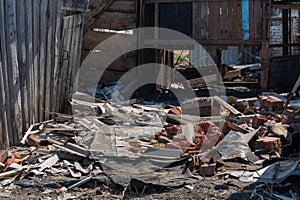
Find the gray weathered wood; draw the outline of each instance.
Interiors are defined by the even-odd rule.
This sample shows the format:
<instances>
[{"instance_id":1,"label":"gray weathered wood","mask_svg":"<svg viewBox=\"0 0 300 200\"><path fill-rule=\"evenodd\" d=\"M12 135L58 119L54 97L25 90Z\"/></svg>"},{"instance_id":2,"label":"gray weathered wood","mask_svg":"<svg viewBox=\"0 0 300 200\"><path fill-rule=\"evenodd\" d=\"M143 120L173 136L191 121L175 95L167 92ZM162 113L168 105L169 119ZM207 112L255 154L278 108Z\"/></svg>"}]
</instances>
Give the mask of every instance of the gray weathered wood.
<instances>
[{"instance_id":1,"label":"gray weathered wood","mask_svg":"<svg viewBox=\"0 0 300 200\"><path fill-rule=\"evenodd\" d=\"M33 114L34 100L34 91L33 76L33 61L34 57L33 52L33 33L32 31L33 27L32 20L33 22L32 7L32 0L25 0L25 8L26 38L26 53L27 51L26 58L26 64L27 74L26 81L27 87L28 111L27 116L28 114L28 120L29 118L28 124L32 124L33 122L33 118L34 112Z\"/></svg>"},{"instance_id":2,"label":"gray weathered wood","mask_svg":"<svg viewBox=\"0 0 300 200\"><path fill-rule=\"evenodd\" d=\"M7 74L7 60L5 48L5 17L4 13L5 7L4 1L6 0L0 0L0 34L1 58L2 70L1 75L2 73L3 87L3 95L5 114L6 118L6 126L8 133L7 132L9 138L8 139L7 144L11 144L12 141L11 140L10 134L12 131L12 119L10 107L8 102L10 102L9 93L9 88ZM5 122L4 120L3 120L2 121L4 124ZM5 146L1 147L4 148L4 147Z\"/></svg>"},{"instance_id":3,"label":"gray weathered wood","mask_svg":"<svg viewBox=\"0 0 300 200\"><path fill-rule=\"evenodd\" d=\"M63 4L62 8L66 10L77 11L82 11L82 12L87 10L88 8L89 0L63 0Z\"/></svg>"},{"instance_id":4,"label":"gray weathered wood","mask_svg":"<svg viewBox=\"0 0 300 200\"><path fill-rule=\"evenodd\" d=\"M28 86L26 80L28 72L27 66L26 63L26 35L25 24L26 26L25 19L25 0L18 0L17 2L16 0L17 8L17 36L18 40L17 44L18 52L17 51L18 57L19 68L20 76L19 74L20 81L21 103L22 115L21 117L22 129L25 129L29 124L29 119L28 112L29 114L28 105Z\"/></svg>"},{"instance_id":5,"label":"gray weathered wood","mask_svg":"<svg viewBox=\"0 0 300 200\"><path fill-rule=\"evenodd\" d=\"M6 50L7 60L8 74L8 79L10 94L10 107L12 116L14 120L12 120L12 127L17 133L21 133L21 102L20 87L19 70L19 66L17 58L17 44L16 39L17 41L16 26L16 4L14 0L10 1L6 1L5 8L6 9L5 16L6 20L5 27ZM12 133L11 137L12 144L17 144L19 135Z\"/></svg>"},{"instance_id":6,"label":"gray weathered wood","mask_svg":"<svg viewBox=\"0 0 300 200\"><path fill-rule=\"evenodd\" d=\"M18 145L23 134L31 124L48 119L49 115L45 113L58 112L65 112L67 96L72 92L73 85L79 65L82 36L83 18L83 14L79 11L75 14L64 18L68 20L64 24L64 35L61 34L62 25L61 21L63 13L62 10L62 0L53 1L51 0L9 0L11 1L0 0L0 109L0 149L4 149L9 147L9 145ZM65 48L69 52L66 60L61 60L63 52L61 48ZM75 5L77 1L72 1ZM63 37L64 43L61 42ZM87 0L81 2L89 2Z\"/></svg>"},{"instance_id":7,"label":"gray weathered wood","mask_svg":"<svg viewBox=\"0 0 300 200\"><path fill-rule=\"evenodd\" d=\"M74 91L73 89L76 76L79 69L81 44L82 35L83 27L83 16L82 14L78 14L74 16L74 21L72 29L73 37L71 46L70 63L69 68L71 68L71 76L69 80L68 87L69 90L67 92L68 95L71 95Z\"/></svg>"},{"instance_id":8,"label":"gray weathered wood","mask_svg":"<svg viewBox=\"0 0 300 200\"><path fill-rule=\"evenodd\" d=\"M46 64L47 44L47 12L48 0L42 0L40 6L40 54L40 61L39 59L40 67L40 92L39 101L40 99L39 106L39 118L40 120L44 119L45 113L45 97L46 83L45 79L46 71Z\"/></svg>"},{"instance_id":9,"label":"gray weathered wood","mask_svg":"<svg viewBox=\"0 0 300 200\"><path fill-rule=\"evenodd\" d=\"M46 57L47 55L46 64L46 73L45 75L46 79L45 84L46 82L45 89L45 118L49 118L49 114L48 113L52 111L52 104L53 100L52 97L53 89L52 91L53 85L53 77L54 63L53 56L55 53L53 36L55 33L55 29L56 7L56 1L49 1L48 5L48 9L49 17L47 21L47 52Z\"/></svg>"},{"instance_id":10,"label":"gray weathered wood","mask_svg":"<svg viewBox=\"0 0 300 200\"><path fill-rule=\"evenodd\" d=\"M3 75L2 64L0 61L0 93L3 95L0 95L0 130L2 134L0 134L0 149L3 149L8 148L9 144L9 140L7 125L7 121L5 105L5 92ZM1 46L0 47L0 56L2 51ZM1 19L1 15L0 17Z\"/></svg>"},{"instance_id":11,"label":"gray weathered wood","mask_svg":"<svg viewBox=\"0 0 300 200\"><path fill-rule=\"evenodd\" d=\"M61 48L60 50L61 44L61 12L62 0L57 0L57 8L56 19L55 34L53 40L55 43L55 48L54 46L55 54L54 78L53 89L53 99L55 100L53 106L53 108L57 111L59 110L60 100L59 92L59 88L60 84L59 84L61 68Z\"/></svg>"},{"instance_id":12,"label":"gray weathered wood","mask_svg":"<svg viewBox=\"0 0 300 200\"><path fill-rule=\"evenodd\" d=\"M34 0L33 3L33 45L34 65L33 70L34 76L33 80L34 88L34 123L35 123L40 121L39 116L39 92L40 88L39 85L40 79L39 70L40 72L39 65L40 65L39 61L40 53L39 49L40 39L39 33L40 15L40 9L39 5L41 0Z\"/></svg>"}]
</instances>

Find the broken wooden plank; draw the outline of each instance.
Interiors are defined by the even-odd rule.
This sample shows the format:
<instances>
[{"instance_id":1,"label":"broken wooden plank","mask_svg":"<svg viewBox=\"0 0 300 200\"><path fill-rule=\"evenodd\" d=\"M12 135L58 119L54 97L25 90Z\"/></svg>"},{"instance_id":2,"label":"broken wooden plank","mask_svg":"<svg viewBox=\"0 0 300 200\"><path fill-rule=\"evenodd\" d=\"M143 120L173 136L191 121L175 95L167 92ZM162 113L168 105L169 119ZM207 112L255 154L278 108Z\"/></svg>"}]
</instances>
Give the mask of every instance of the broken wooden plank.
<instances>
[{"instance_id":1,"label":"broken wooden plank","mask_svg":"<svg viewBox=\"0 0 300 200\"><path fill-rule=\"evenodd\" d=\"M74 188L84 184L91 180L92 180L93 176L91 175L86 178L68 187L67 189L70 190L74 189Z\"/></svg>"},{"instance_id":2,"label":"broken wooden plank","mask_svg":"<svg viewBox=\"0 0 300 200\"><path fill-rule=\"evenodd\" d=\"M227 109L234 115L243 115L243 114L227 103L217 96L215 96L212 98Z\"/></svg>"},{"instance_id":3,"label":"broken wooden plank","mask_svg":"<svg viewBox=\"0 0 300 200\"><path fill-rule=\"evenodd\" d=\"M43 122L32 124L28 129L22 139L20 143L23 144L25 144L26 140L29 135L33 133L32 129L36 126L40 126L41 124L45 124L50 123L55 121L52 119L50 120L48 120Z\"/></svg>"},{"instance_id":4,"label":"broken wooden plank","mask_svg":"<svg viewBox=\"0 0 300 200\"><path fill-rule=\"evenodd\" d=\"M39 169L38 174L40 174L44 169L49 168L56 164L58 162L59 158L56 154L46 160L38 166L41 168Z\"/></svg>"},{"instance_id":5,"label":"broken wooden plank","mask_svg":"<svg viewBox=\"0 0 300 200\"><path fill-rule=\"evenodd\" d=\"M249 130L248 130L243 127L232 122L228 121L227 124L229 128L235 131L243 133L249 133Z\"/></svg>"}]
</instances>

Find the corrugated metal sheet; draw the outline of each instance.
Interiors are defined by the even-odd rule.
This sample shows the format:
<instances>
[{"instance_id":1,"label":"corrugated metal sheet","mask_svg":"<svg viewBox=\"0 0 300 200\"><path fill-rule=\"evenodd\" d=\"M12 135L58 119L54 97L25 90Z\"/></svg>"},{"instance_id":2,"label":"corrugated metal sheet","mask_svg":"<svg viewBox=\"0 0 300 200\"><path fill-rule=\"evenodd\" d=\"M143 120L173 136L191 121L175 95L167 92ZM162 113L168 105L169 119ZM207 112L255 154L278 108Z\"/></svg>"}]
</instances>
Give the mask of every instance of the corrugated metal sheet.
<instances>
[{"instance_id":1,"label":"corrugated metal sheet","mask_svg":"<svg viewBox=\"0 0 300 200\"><path fill-rule=\"evenodd\" d=\"M178 31L185 34L189 36L192 36L192 21L193 23L192 16L192 3L162 3L160 4L159 5L159 26L165 28L167 28ZM165 37L169 38L171 36L166 36L160 35L160 38L165 38Z\"/></svg>"}]
</instances>

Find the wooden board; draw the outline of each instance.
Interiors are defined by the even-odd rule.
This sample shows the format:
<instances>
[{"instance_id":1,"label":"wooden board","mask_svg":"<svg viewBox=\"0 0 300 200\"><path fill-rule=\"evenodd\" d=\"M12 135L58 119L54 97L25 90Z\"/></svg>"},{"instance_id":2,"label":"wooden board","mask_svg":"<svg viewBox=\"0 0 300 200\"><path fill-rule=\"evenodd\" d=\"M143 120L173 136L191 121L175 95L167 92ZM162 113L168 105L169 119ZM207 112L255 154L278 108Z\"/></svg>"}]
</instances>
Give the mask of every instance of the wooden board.
<instances>
[{"instance_id":1,"label":"wooden board","mask_svg":"<svg viewBox=\"0 0 300 200\"><path fill-rule=\"evenodd\" d=\"M21 123L22 119L21 102L20 86L19 65L17 55L17 43L15 42L17 39L16 26L17 28L16 19L16 5L15 1L6 1L5 8L6 9L5 16L6 20L5 27L5 32L6 48L7 63L8 71L7 75L8 79L10 93L10 107L13 120L12 121L12 127L18 134L14 134L10 135L10 140L11 144L18 143L19 137L22 127Z\"/></svg>"},{"instance_id":2,"label":"wooden board","mask_svg":"<svg viewBox=\"0 0 300 200\"><path fill-rule=\"evenodd\" d=\"M136 26L136 14L134 13L128 13L110 12L104 12L93 24L91 28L100 28L104 29L121 30L127 30L134 29Z\"/></svg>"},{"instance_id":3,"label":"wooden board","mask_svg":"<svg viewBox=\"0 0 300 200\"><path fill-rule=\"evenodd\" d=\"M136 11L136 5L135 1L130 0L126 1L122 0L116 0L105 10L109 12L113 12L130 13L135 13Z\"/></svg>"},{"instance_id":4,"label":"wooden board","mask_svg":"<svg viewBox=\"0 0 300 200\"><path fill-rule=\"evenodd\" d=\"M87 10L88 9L89 1L90 0L63 0L62 9L67 10L76 11L80 11L82 12Z\"/></svg>"},{"instance_id":5,"label":"wooden board","mask_svg":"<svg viewBox=\"0 0 300 200\"><path fill-rule=\"evenodd\" d=\"M202 39L200 40L208 39L208 37L209 29L208 31L209 25L209 13L208 2L199 3L197 2L198 3L193 3L193 35L194 39Z\"/></svg>"},{"instance_id":6,"label":"wooden board","mask_svg":"<svg viewBox=\"0 0 300 200\"><path fill-rule=\"evenodd\" d=\"M12 0L10 1L0 0L0 92L2 95L0 97L0 149L6 148L10 145L18 145L24 131L28 129L29 125L35 122L45 121L49 116L46 114L52 111L56 111L57 99L65 98L72 89L72 82L74 82L76 72L79 66L83 21L82 13L76 15L81 17L76 19L76 23L71 25L71 30L64 45L72 49L72 54L68 56L69 64L66 73L61 76L62 68L60 57L62 57L61 44L61 34L62 0L53 1L47 0ZM62 86L60 95L56 94L58 86ZM67 111L66 106L59 111ZM75 28L80 25L80 28Z\"/></svg>"},{"instance_id":7,"label":"wooden board","mask_svg":"<svg viewBox=\"0 0 300 200\"><path fill-rule=\"evenodd\" d=\"M5 17L4 13L5 7L4 0L1 0L0 3L0 38L1 60L1 67L0 65L1 70L1 74L2 76L0 80L4 84L1 84L3 88L2 89L3 93L2 94L3 102L2 106L5 106L1 109L3 109L3 117L1 121L2 125L2 130L7 130L8 132L7 133L2 132L1 135L4 140L6 134L8 135L7 141L2 141L4 142L2 148L3 149L12 142L13 142L11 138L13 137L11 136L12 130L12 116L9 101L10 103L9 90L10 92L9 87L7 75L7 60L5 48ZM6 121L5 119L6 116Z\"/></svg>"}]
</instances>

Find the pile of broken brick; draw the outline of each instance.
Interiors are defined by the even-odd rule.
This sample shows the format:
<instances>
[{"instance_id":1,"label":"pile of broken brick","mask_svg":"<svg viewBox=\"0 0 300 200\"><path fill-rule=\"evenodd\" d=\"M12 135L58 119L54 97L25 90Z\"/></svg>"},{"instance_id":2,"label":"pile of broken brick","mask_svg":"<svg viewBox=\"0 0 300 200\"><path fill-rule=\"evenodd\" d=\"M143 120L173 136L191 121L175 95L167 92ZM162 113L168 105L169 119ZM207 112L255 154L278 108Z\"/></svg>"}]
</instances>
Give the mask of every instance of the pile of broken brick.
<instances>
[{"instance_id":1,"label":"pile of broken brick","mask_svg":"<svg viewBox=\"0 0 300 200\"><path fill-rule=\"evenodd\" d=\"M298 144L300 140L300 108L292 105L283 110L285 99L276 93L265 93L258 98L238 99L232 96L223 100L218 97L198 98L184 102L180 107L172 106L162 110L167 122L160 127L161 131L154 131L147 137L137 137L127 143L123 134L120 138L116 133L116 127L133 123L139 124L142 128L148 126L150 130L158 125L151 120L153 116L162 114L159 107L150 107L146 105L139 105L135 104L127 107L117 106L116 109L108 103L86 103L81 100L73 101L73 105L77 104L89 108L87 113L80 112L81 118L75 120L72 115L52 113L51 120L31 125L25 134L21 142L21 146L2 151L0 157L0 189L11 188L16 185L25 187L29 180L36 180L42 177L56 177L52 186L53 192L60 193L72 190L99 179L100 175L106 178L110 176L103 168L111 157L120 155L120 149L125 148L129 145L135 145L134 156L139 155L146 156L145 152L150 149L158 150L163 149L180 153L177 160L184 161L184 169L190 171L196 176L212 176L233 177L245 182L261 181L270 184L281 184L289 178L300 175L300 148ZM96 144L95 137L91 133L106 129L98 142L103 142L103 149L100 156L92 153L91 144ZM105 152L104 141L108 134L116 134L110 137L114 144L110 146L118 153ZM115 121L119 117L124 121L120 123L103 123L108 121L112 110L119 110L120 114L115 114ZM110 184L118 185L117 181L109 178ZM155 163L163 156L156 153ZM153 161L154 154L146 158ZM91 117L88 112L93 113L97 117ZM46 183L45 188L52 184ZM128 131L135 131L129 127ZM140 142L137 138L144 138Z\"/></svg>"}]
</instances>

